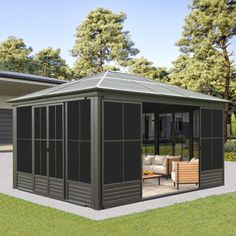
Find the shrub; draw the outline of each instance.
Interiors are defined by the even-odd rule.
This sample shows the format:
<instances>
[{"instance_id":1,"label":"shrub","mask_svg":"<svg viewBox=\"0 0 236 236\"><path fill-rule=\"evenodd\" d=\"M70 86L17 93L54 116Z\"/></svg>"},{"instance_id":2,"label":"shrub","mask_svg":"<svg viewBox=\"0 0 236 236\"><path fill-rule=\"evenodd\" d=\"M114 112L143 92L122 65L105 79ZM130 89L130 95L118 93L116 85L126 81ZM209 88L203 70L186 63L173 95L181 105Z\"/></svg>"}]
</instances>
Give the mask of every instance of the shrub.
<instances>
[{"instance_id":1,"label":"shrub","mask_svg":"<svg viewBox=\"0 0 236 236\"><path fill-rule=\"evenodd\" d=\"M236 142L232 141L227 141L229 142L225 143L224 147L224 151L227 152L236 152Z\"/></svg>"},{"instance_id":2,"label":"shrub","mask_svg":"<svg viewBox=\"0 0 236 236\"><path fill-rule=\"evenodd\" d=\"M224 155L224 160L227 161L236 161L236 152L225 152Z\"/></svg>"}]
</instances>

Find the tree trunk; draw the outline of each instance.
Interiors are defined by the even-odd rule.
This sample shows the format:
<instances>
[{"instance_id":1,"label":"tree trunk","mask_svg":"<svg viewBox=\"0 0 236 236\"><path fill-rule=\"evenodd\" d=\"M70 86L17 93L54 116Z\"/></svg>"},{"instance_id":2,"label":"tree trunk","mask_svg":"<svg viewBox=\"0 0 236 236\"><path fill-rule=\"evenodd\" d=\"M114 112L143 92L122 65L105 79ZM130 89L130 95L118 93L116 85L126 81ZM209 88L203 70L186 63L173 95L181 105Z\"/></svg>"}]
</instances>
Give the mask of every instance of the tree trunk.
<instances>
[{"instance_id":1,"label":"tree trunk","mask_svg":"<svg viewBox=\"0 0 236 236\"><path fill-rule=\"evenodd\" d=\"M102 49L99 54L99 72L102 72L103 70L103 63L104 65L103 60L103 54Z\"/></svg>"},{"instance_id":2,"label":"tree trunk","mask_svg":"<svg viewBox=\"0 0 236 236\"><path fill-rule=\"evenodd\" d=\"M225 40L222 40L221 45L222 51L223 49L223 54L225 62L226 69L225 76L225 84L224 99L229 100L230 98L229 90L230 86L231 74L231 64L229 56L227 49L227 46ZM227 135L228 137L227 131L227 127L229 123L230 125L230 114L229 103L226 103L224 109L224 142L228 141L227 140Z\"/></svg>"}]
</instances>

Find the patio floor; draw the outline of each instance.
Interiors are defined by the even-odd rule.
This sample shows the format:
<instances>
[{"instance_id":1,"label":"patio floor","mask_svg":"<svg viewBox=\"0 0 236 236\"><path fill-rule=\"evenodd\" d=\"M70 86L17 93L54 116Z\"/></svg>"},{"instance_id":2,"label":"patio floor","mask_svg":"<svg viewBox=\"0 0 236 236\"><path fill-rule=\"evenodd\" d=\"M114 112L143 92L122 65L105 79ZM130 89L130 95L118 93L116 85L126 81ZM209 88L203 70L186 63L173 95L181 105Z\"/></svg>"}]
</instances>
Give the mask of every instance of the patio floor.
<instances>
[{"instance_id":1,"label":"patio floor","mask_svg":"<svg viewBox=\"0 0 236 236\"><path fill-rule=\"evenodd\" d=\"M193 200L201 198L212 195L218 195L231 192L236 192L236 162L225 162L225 186L208 189L189 192L181 194L164 197L140 202L136 203L112 208L98 211L88 208L57 200L22 191L12 188L12 153L0 153L0 193L6 194L11 196L42 205L58 209L67 212L71 213L85 217L95 220L101 220L113 217L116 217L144 211L157 208L173 205L179 203Z\"/></svg>"}]
</instances>

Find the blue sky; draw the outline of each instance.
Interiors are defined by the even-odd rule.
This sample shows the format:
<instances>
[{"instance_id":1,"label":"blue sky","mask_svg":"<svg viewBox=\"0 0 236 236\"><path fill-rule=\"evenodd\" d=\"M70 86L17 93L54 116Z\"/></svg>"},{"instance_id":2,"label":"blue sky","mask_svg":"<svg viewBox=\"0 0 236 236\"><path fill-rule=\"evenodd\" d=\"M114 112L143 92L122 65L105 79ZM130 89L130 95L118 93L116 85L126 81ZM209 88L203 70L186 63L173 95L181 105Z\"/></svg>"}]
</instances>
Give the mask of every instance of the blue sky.
<instances>
[{"instance_id":1,"label":"blue sky","mask_svg":"<svg viewBox=\"0 0 236 236\"><path fill-rule=\"evenodd\" d=\"M74 35L76 27L79 25L90 11L98 7L108 8L117 13L123 10L127 15L127 19L125 23L125 29L130 31L132 40L135 42L135 46L140 50L139 56L143 56L149 60L153 61L155 65L170 67L172 62L176 59L179 54L178 48L175 46L175 42L180 38L185 16L189 13L188 6L192 0L165 1L161 0L148 0L144 1L126 0L106 0L102 1L94 0L40 0L36 1L30 0L0 0L0 7L1 11L0 18L0 41L4 40L10 35L23 38L27 46L32 46L35 52L43 48L50 46L53 48L61 48L61 56L66 60L69 65L73 65L75 59L71 57L69 51L73 46L75 40ZM231 47L235 49L236 41Z\"/></svg>"}]
</instances>

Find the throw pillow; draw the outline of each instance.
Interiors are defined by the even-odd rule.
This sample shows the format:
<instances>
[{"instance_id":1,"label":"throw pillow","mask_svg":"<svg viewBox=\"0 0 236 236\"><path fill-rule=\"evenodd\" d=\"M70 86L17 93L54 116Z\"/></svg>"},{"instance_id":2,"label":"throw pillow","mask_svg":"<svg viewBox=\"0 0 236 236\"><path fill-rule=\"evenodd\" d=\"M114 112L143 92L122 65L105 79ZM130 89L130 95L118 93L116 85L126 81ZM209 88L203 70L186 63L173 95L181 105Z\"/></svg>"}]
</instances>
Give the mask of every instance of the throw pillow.
<instances>
[{"instance_id":1,"label":"throw pillow","mask_svg":"<svg viewBox=\"0 0 236 236\"><path fill-rule=\"evenodd\" d=\"M166 156L164 156L156 155L154 161L153 159L153 163L151 164L156 165L164 165L165 159L166 161Z\"/></svg>"},{"instance_id":2,"label":"throw pillow","mask_svg":"<svg viewBox=\"0 0 236 236\"><path fill-rule=\"evenodd\" d=\"M145 156L147 157L143 156L143 165L151 165L153 160L155 156L149 155Z\"/></svg>"}]
</instances>

